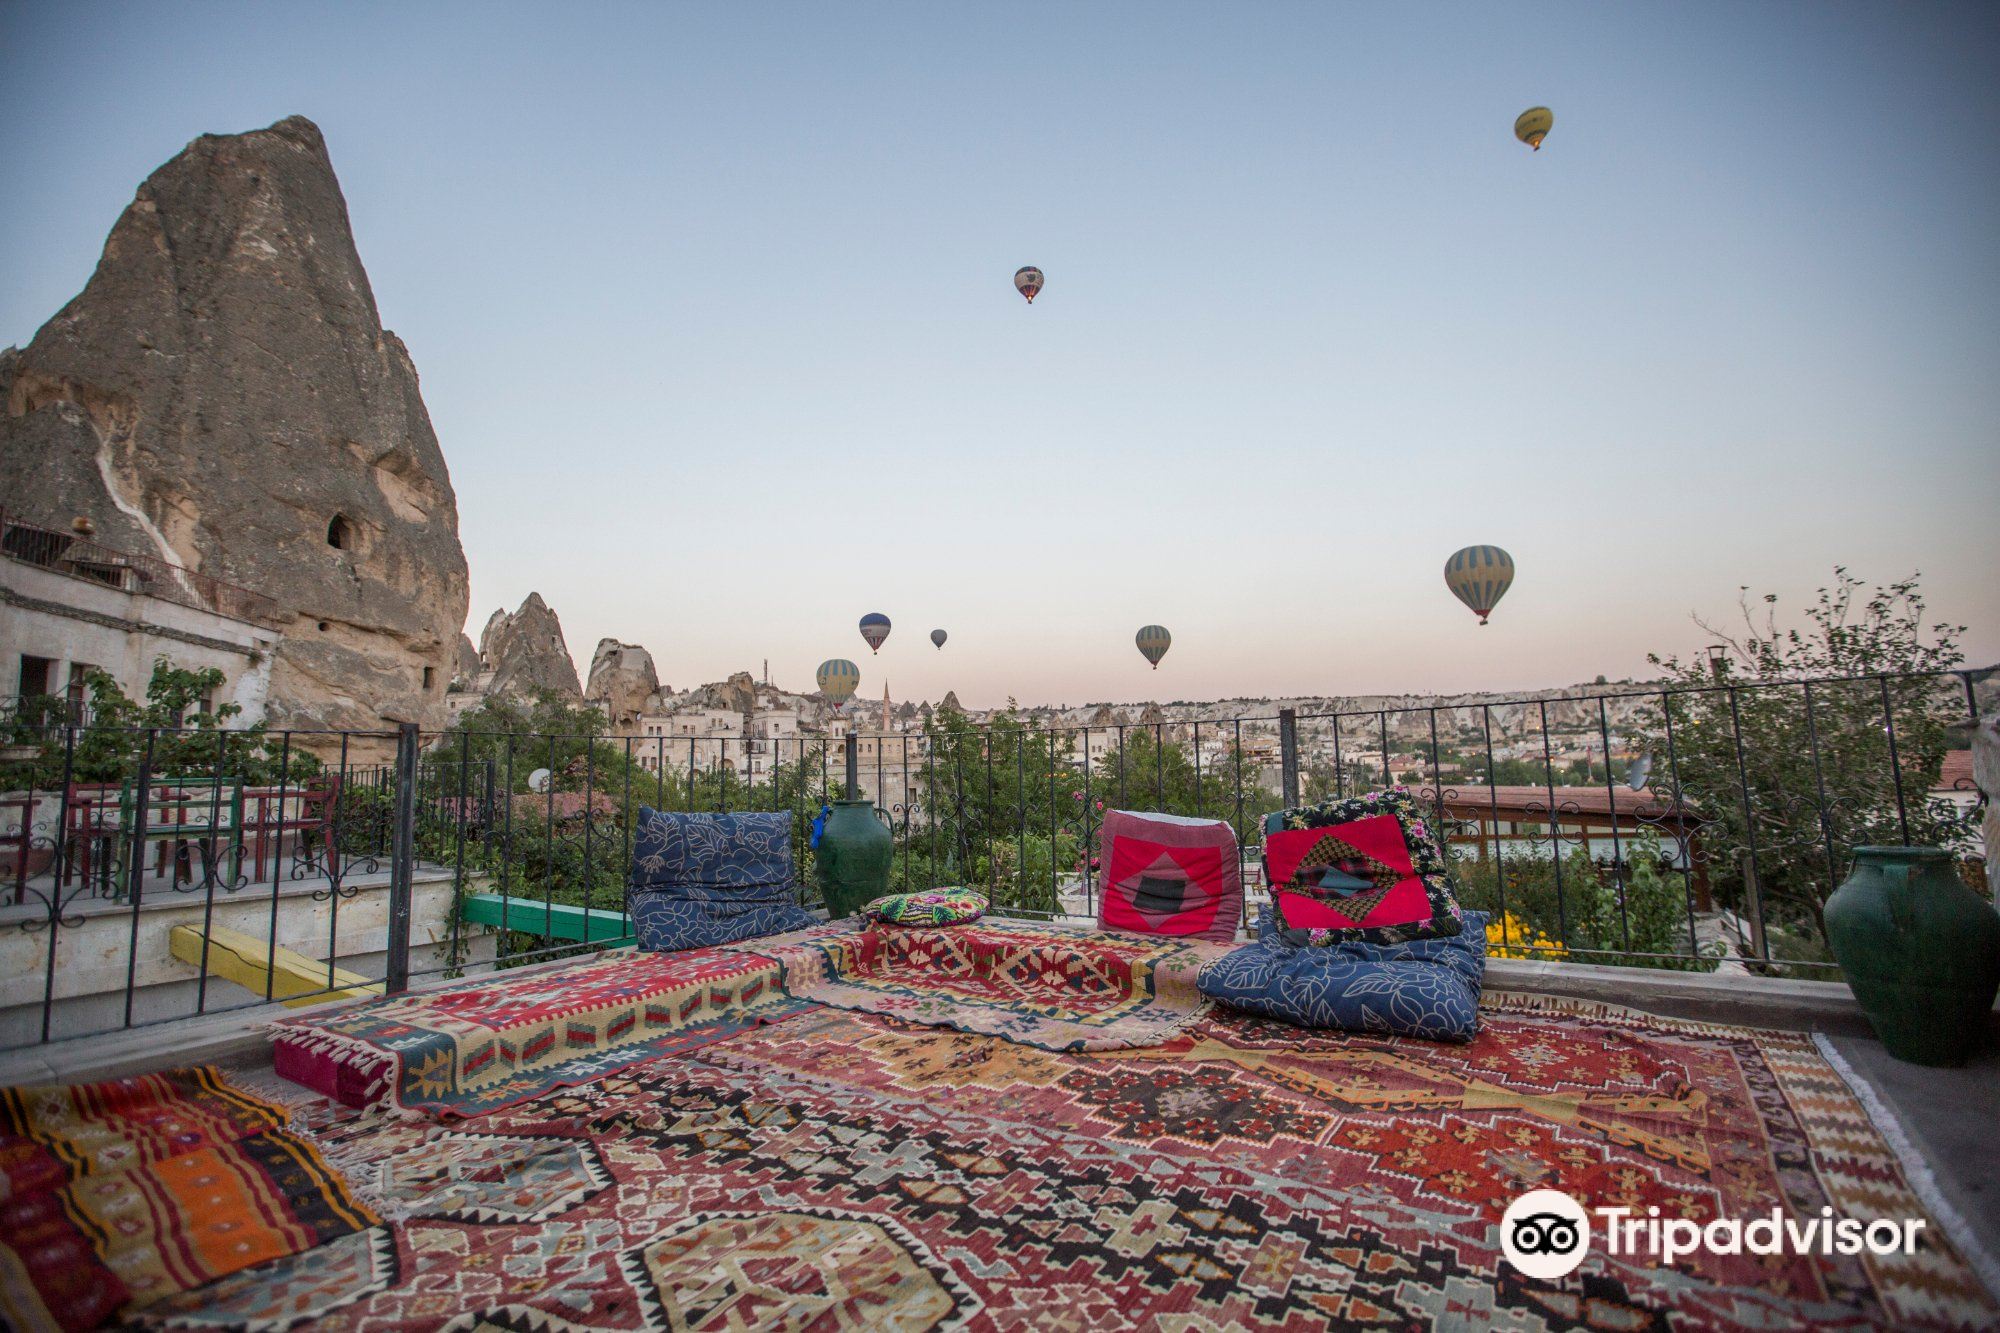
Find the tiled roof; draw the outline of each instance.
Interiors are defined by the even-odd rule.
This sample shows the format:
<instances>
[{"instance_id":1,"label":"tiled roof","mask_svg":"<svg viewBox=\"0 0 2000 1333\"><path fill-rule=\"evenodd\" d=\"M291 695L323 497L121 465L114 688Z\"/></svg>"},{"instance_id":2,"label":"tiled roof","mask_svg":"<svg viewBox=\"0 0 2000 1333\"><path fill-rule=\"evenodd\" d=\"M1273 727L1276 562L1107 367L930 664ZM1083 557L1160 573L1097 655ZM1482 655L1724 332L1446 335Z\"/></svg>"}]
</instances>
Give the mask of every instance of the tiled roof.
<instances>
[{"instance_id":1,"label":"tiled roof","mask_svg":"<svg viewBox=\"0 0 2000 1333\"><path fill-rule=\"evenodd\" d=\"M1554 808L1561 813L1607 817L1613 813L1634 819L1655 820L1674 818L1676 814L1695 822L1704 818L1685 804L1678 808L1652 791L1636 792L1620 784L1611 786L1557 786L1553 788ZM1442 795L1444 805L1456 814L1467 817L1496 811L1503 816L1547 816L1551 808L1551 788L1538 785L1503 785L1496 787L1466 784L1445 784ZM1426 784L1417 793L1425 799L1433 799L1436 789Z\"/></svg>"},{"instance_id":2,"label":"tiled roof","mask_svg":"<svg viewBox=\"0 0 2000 1333\"><path fill-rule=\"evenodd\" d=\"M1934 789L1941 791L1977 791L1973 776L1972 755L1970 749L1947 751L1944 756L1939 776Z\"/></svg>"}]
</instances>

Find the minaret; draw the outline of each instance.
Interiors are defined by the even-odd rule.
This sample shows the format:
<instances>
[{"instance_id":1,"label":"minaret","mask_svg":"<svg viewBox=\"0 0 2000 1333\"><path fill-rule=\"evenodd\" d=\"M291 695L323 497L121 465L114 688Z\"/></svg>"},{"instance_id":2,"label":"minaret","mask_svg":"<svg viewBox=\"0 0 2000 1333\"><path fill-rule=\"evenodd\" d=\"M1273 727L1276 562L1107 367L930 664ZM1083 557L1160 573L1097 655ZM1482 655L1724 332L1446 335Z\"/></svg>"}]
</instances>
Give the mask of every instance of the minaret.
<instances>
[{"instance_id":1,"label":"minaret","mask_svg":"<svg viewBox=\"0 0 2000 1333\"><path fill-rule=\"evenodd\" d=\"M881 718L881 732L887 734L891 729L891 716L889 686L885 679Z\"/></svg>"}]
</instances>

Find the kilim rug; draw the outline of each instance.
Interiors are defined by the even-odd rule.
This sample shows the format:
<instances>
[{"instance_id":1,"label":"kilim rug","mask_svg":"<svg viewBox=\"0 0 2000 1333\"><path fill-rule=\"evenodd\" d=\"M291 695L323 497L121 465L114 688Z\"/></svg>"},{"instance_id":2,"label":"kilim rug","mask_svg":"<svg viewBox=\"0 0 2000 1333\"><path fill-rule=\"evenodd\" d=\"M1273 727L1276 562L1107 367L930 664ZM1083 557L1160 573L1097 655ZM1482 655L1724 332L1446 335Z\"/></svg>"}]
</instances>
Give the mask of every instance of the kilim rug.
<instances>
[{"instance_id":1,"label":"kilim rug","mask_svg":"<svg viewBox=\"0 0 2000 1333\"><path fill-rule=\"evenodd\" d=\"M286 1111L225 1084L213 1069L195 1068L90 1085L0 1088L0 1322L19 1330L94 1328L121 1311L137 1309L236 1271L358 1234L378 1222L309 1144L285 1129Z\"/></svg>"},{"instance_id":2,"label":"kilim rug","mask_svg":"<svg viewBox=\"0 0 2000 1333\"><path fill-rule=\"evenodd\" d=\"M630 948L495 974L476 983L362 1002L334 1011L273 1022L273 1068L286 1077L358 1108L386 1098L398 1106L446 1117L476 1116L559 1087L590 1081L632 1063L682 1051L800 1012L803 1007L779 991L777 966L766 960L707 949L677 954L645 953Z\"/></svg>"},{"instance_id":3,"label":"kilim rug","mask_svg":"<svg viewBox=\"0 0 2000 1333\"><path fill-rule=\"evenodd\" d=\"M1483 1032L1467 1045L1313 1033L1216 1011L1161 1048L1074 1054L827 1008L488 1115L473 1128L355 1111L301 1093L300 1121L388 1220L381 1226L150 1306L143 1322L172 1328L275 1327L306 1314L322 1329L606 1331L644 1328L995 1329L1989 1329L2000 1315L1953 1239L1932 1225L1908 1259L1691 1256L1672 1269L1593 1251L1577 1272L1551 1282L1524 1279L1498 1253L1498 1221L1507 1202L1533 1186L1561 1187L1584 1202L1692 1218L1759 1215L1925 1218L1898 1160L1856 1097L1807 1037L1679 1022L1568 1002L1518 1003L1489 1003Z\"/></svg>"},{"instance_id":4,"label":"kilim rug","mask_svg":"<svg viewBox=\"0 0 2000 1333\"><path fill-rule=\"evenodd\" d=\"M998 1037L1050 1050L1093 1051L1156 1045L1169 1039L1212 1005L1195 986L1202 965L1226 955L1233 946L1177 937L1147 937L1102 932L1048 923L985 918L973 923L938 927L842 922L721 948L776 960L783 967L782 984L792 998Z\"/></svg>"}]
</instances>

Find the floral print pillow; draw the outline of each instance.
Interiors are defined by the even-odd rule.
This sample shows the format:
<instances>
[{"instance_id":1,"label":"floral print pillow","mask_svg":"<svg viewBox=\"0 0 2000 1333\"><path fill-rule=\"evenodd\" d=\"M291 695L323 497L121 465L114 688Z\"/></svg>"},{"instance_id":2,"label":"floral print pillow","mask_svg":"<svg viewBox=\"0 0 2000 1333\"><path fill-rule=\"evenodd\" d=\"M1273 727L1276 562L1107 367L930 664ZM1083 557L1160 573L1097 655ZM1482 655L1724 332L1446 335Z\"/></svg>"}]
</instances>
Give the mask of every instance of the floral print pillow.
<instances>
[{"instance_id":1,"label":"floral print pillow","mask_svg":"<svg viewBox=\"0 0 2000 1333\"><path fill-rule=\"evenodd\" d=\"M908 926L944 926L964 923L978 919L988 907L988 900L980 894L961 887L945 887L917 892L889 895L870 901L863 909L863 916L871 920Z\"/></svg>"}]
</instances>

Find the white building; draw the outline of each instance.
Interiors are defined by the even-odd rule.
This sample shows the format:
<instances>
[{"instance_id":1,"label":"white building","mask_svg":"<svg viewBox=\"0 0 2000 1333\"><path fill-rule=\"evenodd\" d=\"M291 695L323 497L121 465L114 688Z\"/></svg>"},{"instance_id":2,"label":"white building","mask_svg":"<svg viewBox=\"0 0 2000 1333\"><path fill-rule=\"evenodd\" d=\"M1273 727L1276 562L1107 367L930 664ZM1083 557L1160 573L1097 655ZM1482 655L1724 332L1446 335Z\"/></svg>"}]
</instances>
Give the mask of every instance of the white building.
<instances>
[{"instance_id":1,"label":"white building","mask_svg":"<svg viewBox=\"0 0 2000 1333\"><path fill-rule=\"evenodd\" d=\"M0 690L18 699L54 696L68 699L77 718L87 698L84 681L93 668L109 674L129 698L143 701L156 659L164 657L179 669L220 669L224 681L206 705L236 704L243 710L238 723L256 722L264 716L274 652L281 635L259 613L276 609L266 598L153 558L122 553L98 545L82 533L61 533L0 516L0 681Z\"/></svg>"}]
</instances>

